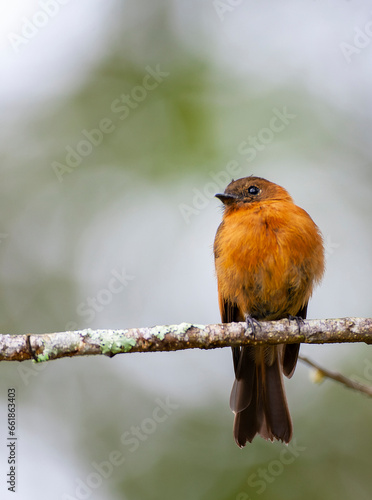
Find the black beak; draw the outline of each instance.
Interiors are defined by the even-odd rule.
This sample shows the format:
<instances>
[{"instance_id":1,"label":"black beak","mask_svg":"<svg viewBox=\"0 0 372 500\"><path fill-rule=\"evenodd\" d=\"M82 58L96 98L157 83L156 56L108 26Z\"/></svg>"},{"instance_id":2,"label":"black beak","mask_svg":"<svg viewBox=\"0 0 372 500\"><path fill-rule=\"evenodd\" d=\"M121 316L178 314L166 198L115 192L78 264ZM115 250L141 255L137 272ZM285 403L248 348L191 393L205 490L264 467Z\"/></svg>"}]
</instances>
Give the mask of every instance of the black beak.
<instances>
[{"instance_id":1,"label":"black beak","mask_svg":"<svg viewBox=\"0 0 372 500\"><path fill-rule=\"evenodd\" d=\"M224 204L228 204L238 199L238 196L231 194L223 193L219 193L214 196L221 200Z\"/></svg>"}]
</instances>

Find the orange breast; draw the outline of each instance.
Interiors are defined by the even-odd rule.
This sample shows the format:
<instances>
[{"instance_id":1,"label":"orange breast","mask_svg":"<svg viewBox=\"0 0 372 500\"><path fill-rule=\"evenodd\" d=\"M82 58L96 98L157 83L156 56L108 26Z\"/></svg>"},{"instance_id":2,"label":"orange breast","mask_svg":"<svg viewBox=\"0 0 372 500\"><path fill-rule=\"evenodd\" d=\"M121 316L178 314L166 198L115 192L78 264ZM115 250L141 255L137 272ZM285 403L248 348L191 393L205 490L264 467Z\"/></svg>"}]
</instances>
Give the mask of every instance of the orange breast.
<instances>
[{"instance_id":1,"label":"orange breast","mask_svg":"<svg viewBox=\"0 0 372 500\"><path fill-rule=\"evenodd\" d=\"M251 204L246 207L226 212L222 223L217 233L215 243L215 261L219 292L221 299L237 305L242 314L249 314L257 318L270 320L295 315L310 298L314 284L321 279L324 269L322 238L316 225L305 211L289 201L273 201Z\"/></svg>"}]
</instances>

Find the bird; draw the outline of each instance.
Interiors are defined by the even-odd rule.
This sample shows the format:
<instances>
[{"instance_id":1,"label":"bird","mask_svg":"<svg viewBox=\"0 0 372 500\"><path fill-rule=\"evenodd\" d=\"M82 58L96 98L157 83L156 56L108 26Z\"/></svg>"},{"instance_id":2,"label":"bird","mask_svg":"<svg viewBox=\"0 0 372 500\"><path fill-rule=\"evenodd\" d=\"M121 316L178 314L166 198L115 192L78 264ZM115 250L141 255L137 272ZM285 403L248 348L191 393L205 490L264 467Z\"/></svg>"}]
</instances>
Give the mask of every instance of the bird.
<instances>
[{"instance_id":1,"label":"bird","mask_svg":"<svg viewBox=\"0 0 372 500\"><path fill-rule=\"evenodd\" d=\"M216 233L213 248L217 281L219 306L222 323L245 321L250 335L260 328L260 321L270 321L283 319L296 320L300 328L307 315L307 307L314 288L322 279L324 272L324 248L322 235L318 227L306 211L295 204L289 193L282 187L261 177L250 176L231 181L223 192L215 195L223 204L223 217ZM298 358L299 344L288 344L234 347L232 349L235 378L230 397L230 408L235 413L233 431L236 444L242 448L258 434L264 439L272 441L277 440L288 444L292 438L293 430L283 383L283 374L289 378L293 375Z\"/></svg>"}]
</instances>

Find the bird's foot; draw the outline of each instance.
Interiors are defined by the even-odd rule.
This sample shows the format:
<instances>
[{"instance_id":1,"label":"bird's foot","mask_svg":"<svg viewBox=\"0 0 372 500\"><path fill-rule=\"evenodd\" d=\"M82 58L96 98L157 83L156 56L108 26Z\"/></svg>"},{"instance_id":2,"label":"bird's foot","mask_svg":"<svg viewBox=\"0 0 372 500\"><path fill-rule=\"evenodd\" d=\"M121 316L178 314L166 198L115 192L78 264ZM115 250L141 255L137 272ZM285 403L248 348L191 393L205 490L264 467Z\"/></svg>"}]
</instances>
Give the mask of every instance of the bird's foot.
<instances>
[{"instance_id":1,"label":"bird's foot","mask_svg":"<svg viewBox=\"0 0 372 500\"><path fill-rule=\"evenodd\" d=\"M261 325L259 321L251 316L252 315L247 314L246 316L245 314L245 319L247 328L247 332L248 334L253 336L254 340L255 338L255 334L257 330L257 329L261 329Z\"/></svg>"},{"instance_id":2,"label":"bird's foot","mask_svg":"<svg viewBox=\"0 0 372 500\"><path fill-rule=\"evenodd\" d=\"M296 316L288 315L288 318L289 322L292 321L296 321L298 328L300 334L301 331L301 326L305 325L304 324L304 319L302 317L298 316Z\"/></svg>"}]
</instances>

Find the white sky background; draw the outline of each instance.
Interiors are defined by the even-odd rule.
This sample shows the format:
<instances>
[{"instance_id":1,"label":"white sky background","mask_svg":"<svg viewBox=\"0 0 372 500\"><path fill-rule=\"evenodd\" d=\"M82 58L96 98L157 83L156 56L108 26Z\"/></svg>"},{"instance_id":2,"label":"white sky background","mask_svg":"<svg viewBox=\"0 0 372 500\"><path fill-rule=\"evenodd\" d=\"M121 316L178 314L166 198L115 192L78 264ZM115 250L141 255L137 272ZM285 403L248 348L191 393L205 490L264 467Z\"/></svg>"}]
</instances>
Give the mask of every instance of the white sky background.
<instances>
[{"instance_id":1,"label":"white sky background","mask_svg":"<svg viewBox=\"0 0 372 500\"><path fill-rule=\"evenodd\" d=\"M195 51L203 51L234 72L270 75L270 83L274 84L294 78L325 99L333 99L341 106L356 108L367 92L372 78L371 52L372 10L369 2L365 0L353 1L303 2L299 3L294 0L283 2L252 2L244 1L219 15L212 0L203 2L172 2L175 26L180 36L191 46L201 41L193 35L193 30L202 23L207 31L208 39L204 47L194 46ZM84 66L88 67L104 54L105 48L104 42L117 2L113 1L92 0L68 1L65 5L55 4L56 15L47 15L41 6L42 1L28 0L15 0L11 3L1 2L0 41L2 76L0 83L0 99L8 103L14 99L18 104L31 98L48 97L50 93L68 90L69 86L84 77ZM32 23L45 22L45 26L35 28L36 33L27 44L18 46L19 51L13 47L9 37L13 34L22 35L25 25L25 18ZM351 54L349 63L341 48L342 43L354 44L354 38L358 34L356 52ZM364 32L367 24L367 39L361 38L360 31ZM246 27L249 18L249 31Z\"/></svg>"},{"instance_id":2,"label":"white sky background","mask_svg":"<svg viewBox=\"0 0 372 500\"><path fill-rule=\"evenodd\" d=\"M37 1L17 1L5 5L3 1L0 10L0 39L2 74L0 85L0 100L18 110L22 107L22 112L29 112L23 106L37 99L47 99L58 93L67 94L70 88L79 83L84 77L91 64L95 63L101 55L102 35L106 25L105 16L112 2L82 0L78 2L72 0L64 5L56 4L54 17L48 16ZM33 24L38 18L45 26L35 28L35 34L24 44L13 44L12 39L13 33L27 40L23 35L27 21Z\"/></svg>"}]
</instances>

